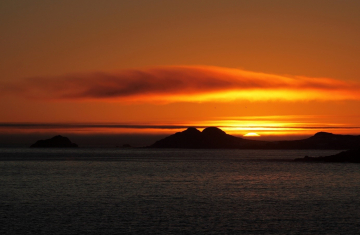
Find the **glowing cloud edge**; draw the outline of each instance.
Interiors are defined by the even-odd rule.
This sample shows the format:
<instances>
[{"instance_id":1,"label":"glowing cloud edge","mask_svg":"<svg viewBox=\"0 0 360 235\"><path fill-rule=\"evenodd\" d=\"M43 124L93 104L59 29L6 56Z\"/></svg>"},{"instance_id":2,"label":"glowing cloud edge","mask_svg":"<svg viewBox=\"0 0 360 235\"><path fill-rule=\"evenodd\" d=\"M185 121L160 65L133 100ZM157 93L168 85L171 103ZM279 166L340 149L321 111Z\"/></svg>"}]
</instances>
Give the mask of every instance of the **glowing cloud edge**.
<instances>
[{"instance_id":1,"label":"glowing cloud edge","mask_svg":"<svg viewBox=\"0 0 360 235\"><path fill-rule=\"evenodd\" d=\"M254 72L238 69L209 66L163 66L159 67L127 70L111 73L100 72L83 74L72 74L54 77L45 77L27 78L3 84L0 89L4 95L14 95L27 98L53 100L60 100L83 101L91 100L120 102L161 103L184 102L206 102L210 101L225 102L237 100L250 100L255 101L278 100L292 101L313 100L360 100L360 83L349 82L328 78L315 78L300 76L277 75Z\"/></svg>"}]
</instances>

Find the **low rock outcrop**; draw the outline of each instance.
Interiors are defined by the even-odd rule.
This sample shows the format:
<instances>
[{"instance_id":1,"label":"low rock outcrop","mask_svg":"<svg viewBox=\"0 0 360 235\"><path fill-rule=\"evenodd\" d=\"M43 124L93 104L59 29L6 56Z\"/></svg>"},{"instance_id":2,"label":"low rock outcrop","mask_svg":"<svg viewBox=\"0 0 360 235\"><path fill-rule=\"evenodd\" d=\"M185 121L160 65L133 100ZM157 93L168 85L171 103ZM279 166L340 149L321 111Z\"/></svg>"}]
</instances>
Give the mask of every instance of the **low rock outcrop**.
<instances>
[{"instance_id":1,"label":"low rock outcrop","mask_svg":"<svg viewBox=\"0 0 360 235\"><path fill-rule=\"evenodd\" d=\"M308 162L343 162L356 163L360 163L360 148L356 149L353 149L345 151L343 151L337 154L328 156L316 157L310 157L306 156L303 158L299 158L295 159L295 161Z\"/></svg>"}]
</instances>

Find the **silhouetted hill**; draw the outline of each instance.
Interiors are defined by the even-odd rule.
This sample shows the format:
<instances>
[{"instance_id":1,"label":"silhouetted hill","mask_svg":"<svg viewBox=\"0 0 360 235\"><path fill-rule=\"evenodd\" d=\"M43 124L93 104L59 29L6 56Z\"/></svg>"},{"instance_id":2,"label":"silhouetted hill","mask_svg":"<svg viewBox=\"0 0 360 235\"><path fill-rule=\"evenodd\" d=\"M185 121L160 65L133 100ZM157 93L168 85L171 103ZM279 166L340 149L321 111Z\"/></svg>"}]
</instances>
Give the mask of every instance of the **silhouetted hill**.
<instances>
[{"instance_id":1,"label":"silhouetted hill","mask_svg":"<svg viewBox=\"0 0 360 235\"><path fill-rule=\"evenodd\" d=\"M318 132L313 136L306 139L289 141L280 141L274 142L276 149L349 149L356 148L360 147L360 136L348 135L341 135L324 132Z\"/></svg>"},{"instance_id":2,"label":"silhouetted hill","mask_svg":"<svg viewBox=\"0 0 360 235\"><path fill-rule=\"evenodd\" d=\"M51 147L59 148L78 147L78 145L74 143L73 143L66 137L64 137L60 135L56 136L52 137L54 138L43 140L38 140L37 142L30 146L30 147L43 148L53 148Z\"/></svg>"},{"instance_id":3,"label":"silhouetted hill","mask_svg":"<svg viewBox=\"0 0 360 235\"><path fill-rule=\"evenodd\" d=\"M191 127L184 131L176 133L158 141L148 147L155 148L192 148L221 149L343 149L360 148L360 136L344 135L337 135L324 132L320 132L309 138L300 140L284 141L275 141L275 142L245 139L227 134L219 128L211 127L206 128L201 132L193 127Z\"/></svg>"},{"instance_id":4,"label":"silhouetted hill","mask_svg":"<svg viewBox=\"0 0 360 235\"><path fill-rule=\"evenodd\" d=\"M341 152L337 154L329 156L321 157L309 157L307 156L303 158L299 158L295 159L295 161L310 162L345 162L356 163L360 163L360 148L358 149L353 149Z\"/></svg>"},{"instance_id":5,"label":"silhouetted hill","mask_svg":"<svg viewBox=\"0 0 360 235\"><path fill-rule=\"evenodd\" d=\"M249 140L229 135L220 129L215 127L210 127L206 128L201 132L195 128L191 127L184 131L176 133L156 142L149 147L156 148L200 148L213 149L220 148L218 149L227 148L233 149L236 148L262 148L268 144L268 142L264 141Z\"/></svg>"}]
</instances>

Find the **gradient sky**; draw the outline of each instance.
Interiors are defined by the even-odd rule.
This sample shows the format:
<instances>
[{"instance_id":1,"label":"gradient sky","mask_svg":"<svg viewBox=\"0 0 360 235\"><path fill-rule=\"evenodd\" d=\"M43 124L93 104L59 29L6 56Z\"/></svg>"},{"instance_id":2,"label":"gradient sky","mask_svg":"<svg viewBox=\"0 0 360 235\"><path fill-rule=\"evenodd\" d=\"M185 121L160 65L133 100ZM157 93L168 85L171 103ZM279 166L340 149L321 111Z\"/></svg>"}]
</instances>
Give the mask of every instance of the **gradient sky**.
<instances>
[{"instance_id":1,"label":"gradient sky","mask_svg":"<svg viewBox=\"0 0 360 235\"><path fill-rule=\"evenodd\" d=\"M252 131L264 135L308 135L321 131L346 134L360 134L360 1L346 0L247 0L174 0L132 1L110 0L105 1L91 0L52 1L42 0L2 0L0 4L0 133L58 131L62 132L149 133L170 133L187 126L221 126L229 133L242 135ZM79 127L72 124L85 124Z\"/></svg>"}]
</instances>

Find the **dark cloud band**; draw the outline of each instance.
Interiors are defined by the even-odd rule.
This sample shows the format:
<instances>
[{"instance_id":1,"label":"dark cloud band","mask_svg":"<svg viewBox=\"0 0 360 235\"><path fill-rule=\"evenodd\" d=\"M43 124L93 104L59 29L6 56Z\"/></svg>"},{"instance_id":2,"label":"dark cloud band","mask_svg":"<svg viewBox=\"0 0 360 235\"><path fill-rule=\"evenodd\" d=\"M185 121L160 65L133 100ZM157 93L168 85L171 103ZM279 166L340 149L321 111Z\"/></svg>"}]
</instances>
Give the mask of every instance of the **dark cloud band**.
<instances>
[{"instance_id":1,"label":"dark cloud band","mask_svg":"<svg viewBox=\"0 0 360 235\"><path fill-rule=\"evenodd\" d=\"M76 100L85 100L90 99L95 100L142 101L146 102L157 101L171 102L176 101L205 101L214 99L218 100L241 99L283 99L292 100L315 99L328 99L332 100L343 99L360 99L360 88L358 84L327 78L318 78L283 76L245 71L244 70L205 66L169 66L134 70L125 70L115 73L106 73L102 72L85 74L75 74L56 77L42 77L30 78L11 83L3 84L3 92L32 98L45 99Z\"/></svg>"}]
</instances>

